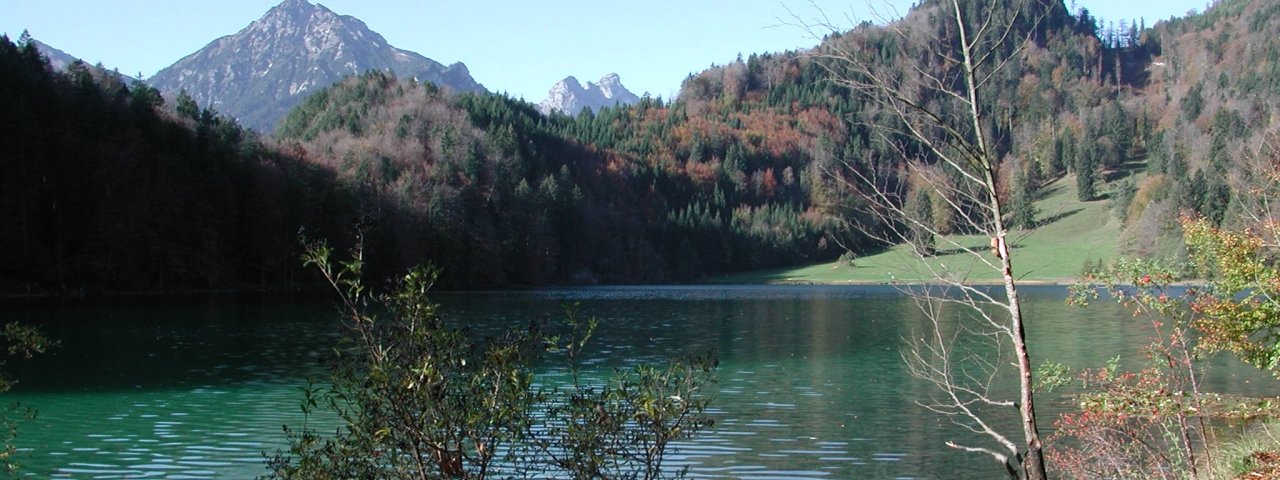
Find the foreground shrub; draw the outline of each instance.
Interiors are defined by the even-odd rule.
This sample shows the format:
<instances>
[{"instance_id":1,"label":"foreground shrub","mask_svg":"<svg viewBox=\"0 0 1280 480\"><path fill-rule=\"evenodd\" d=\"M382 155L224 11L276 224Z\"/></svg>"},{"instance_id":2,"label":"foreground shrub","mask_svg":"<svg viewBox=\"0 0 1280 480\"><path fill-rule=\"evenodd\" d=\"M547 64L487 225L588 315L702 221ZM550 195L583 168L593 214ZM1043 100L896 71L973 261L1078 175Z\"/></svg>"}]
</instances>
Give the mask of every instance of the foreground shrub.
<instances>
[{"instance_id":1,"label":"foreground shrub","mask_svg":"<svg viewBox=\"0 0 1280 480\"><path fill-rule=\"evenodd\" d=\"M571 308L557 334L538 322L483 339L446 324L427 295L438 273L431 267L415 268L403 277L392 294L372 295L360 279L363 262L358 249L350 260L335 263L327 245L312 244L305 257L340 294L343 321L349 330L335 354L332 384L328 389L307 388L302 408L307 420L300 429L284 428L290 442L289 452L277 452L269 461L269 478L564 478L658 478L684 474L663 466L671 442L689 438L711 424L702 390L710 382L715 361L708 356L674 363L664 369L645 366L617 372L608 380L591 382L578 372L577 362L595 327L595 321L580 321ZM549 350L565 361L572 382L563 386L535 387L533 367ZM336 414L342 425L331 435L322 434L308 423L318 411Z\"/></svg>"}]
</instances>

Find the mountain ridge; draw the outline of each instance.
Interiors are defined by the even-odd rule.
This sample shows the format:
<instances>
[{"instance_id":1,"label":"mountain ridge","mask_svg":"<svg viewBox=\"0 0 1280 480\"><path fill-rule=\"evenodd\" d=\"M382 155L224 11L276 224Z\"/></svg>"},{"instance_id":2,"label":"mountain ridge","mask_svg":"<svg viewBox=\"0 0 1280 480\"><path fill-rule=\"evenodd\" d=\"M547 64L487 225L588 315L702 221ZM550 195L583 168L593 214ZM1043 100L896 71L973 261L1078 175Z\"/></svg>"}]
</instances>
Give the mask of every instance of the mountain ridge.
<instances>
[{"instance_id":1,"label":"mountain ridge","mask_svg":"<svg viewBox=\"0 0 1280 480\"><path fill-rule=\"evenodd\" d=\"M309 93L331 85L348 76L370 70L390 71L398 76L429 82L458 91L481 92L486 89L473 78L465 65L459 62L447 66L417 53L395 47L357 18L338 14L322 5L303 0L285 0L238 32L214 40L204 47L156 73L148 82L167 94L185 90L195 100L258 130L269 131Z\"/></svg>"},{"instance_id":2,"label":"mountain ridge","mask_svg":"<svg viewBox=\"0 0 1280 480\"><path fill-rule=\"evenodd\" d=\"M27 38L48 61L50 66L56 71L62 71L67 69L78 62L91 72L97 75L115 77L120 83L131 84L138 79L133 76L122 74L115 70L107 68L100 63L92 64L80 58L70 54L58 48L28 36Z\"/></svg>"},{"instance_id":3,"label":"mountain ridge","mask_svg":"<svg viewBox=\"0 0 1280 480\"><path fill-rule=\"evenodd\" d=\"M46 43L33 38L31 40L37 48L49 61L51 66L57 70L63 70L69 65L80 59Z\"/></svg>"}]
</instances>

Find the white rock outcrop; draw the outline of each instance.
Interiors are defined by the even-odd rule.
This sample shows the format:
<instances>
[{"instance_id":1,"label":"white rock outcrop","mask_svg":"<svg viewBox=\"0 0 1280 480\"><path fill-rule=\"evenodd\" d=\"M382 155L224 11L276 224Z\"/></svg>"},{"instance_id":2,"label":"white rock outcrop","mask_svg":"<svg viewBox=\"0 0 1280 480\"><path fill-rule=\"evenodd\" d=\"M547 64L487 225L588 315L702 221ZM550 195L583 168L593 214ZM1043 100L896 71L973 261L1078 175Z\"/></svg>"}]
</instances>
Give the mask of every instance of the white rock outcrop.
<instances>
[{"instance_id":1,"label":"white rock outcrop","mask_svg":"<svg viewBox=\"0 0 1280 480\"><path fill-rule=\"evenodd\" d=\"M556 111L569 115L575 115L585 108L589 108L594 112L598 112L601 108L619 105L626 105L638 102L640 98L628 90L621 84L620 77L613 72L602 77L597 83L588 82L583 84L573 76L567 77L554 85L549 91L546 99L539 103L538 108L542 113L547 114Z\"/></svg>"}]
</instances>

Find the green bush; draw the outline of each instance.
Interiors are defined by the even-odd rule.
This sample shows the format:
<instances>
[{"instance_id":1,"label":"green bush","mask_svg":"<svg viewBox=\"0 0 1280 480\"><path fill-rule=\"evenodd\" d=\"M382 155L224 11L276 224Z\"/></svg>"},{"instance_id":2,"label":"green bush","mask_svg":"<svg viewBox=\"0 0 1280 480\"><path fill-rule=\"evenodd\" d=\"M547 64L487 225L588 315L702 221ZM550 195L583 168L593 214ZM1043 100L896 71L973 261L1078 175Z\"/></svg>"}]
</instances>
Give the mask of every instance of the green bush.
<instances>
[{"instance_id":1,"label":"green bush","mask_svg":"<svg viewBox=\"0 0 1280 480\"><path fill-rule=\"evenodd\" d=\"M404 276L393 294L372 295L361 281L363 262L358 249L351 260L335 262L327 245L311 244L305 256L305 262L316 267L340 295L343 319L350 332L339 347L329 389L306 388L302 409L308 420L320 409L337 415L343 425L331 436L323 435L305 422L301 429L284 428L291 447L270 457L268 479L310 478L660 478L671 472L663 471L663 459L672 441L688 438L711 424L702 390L711 380L715 361L708 356L673 363L665 369L643 366L617 373L605 382L588 382L577 370L578 357L595 329L595 320L580 321L570 308L558 335L537 323L481 340L466 331L446 325L427 295L438 273L433 267L417 267ZM548 350L567 361L572 383L561 387L534 387L533 366Z\"/></svg>"}]
</instances>

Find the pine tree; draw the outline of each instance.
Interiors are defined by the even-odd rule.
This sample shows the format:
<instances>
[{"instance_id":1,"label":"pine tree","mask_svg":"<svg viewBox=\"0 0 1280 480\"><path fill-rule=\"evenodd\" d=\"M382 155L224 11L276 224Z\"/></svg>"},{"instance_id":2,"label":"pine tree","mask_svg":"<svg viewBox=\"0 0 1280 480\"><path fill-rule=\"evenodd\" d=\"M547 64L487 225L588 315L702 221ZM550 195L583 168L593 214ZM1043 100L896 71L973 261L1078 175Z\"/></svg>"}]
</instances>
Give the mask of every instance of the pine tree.
<instances>
[{"instance_id":1,"label":"pine tree","mask_svg":"<svg viewBox=\"0 0 1280 480\"><path fill-rule=\"evenodd\" d=\"M1010 222L1011 227L1028 229L1034 227L1036 223L1037 209L1034 203L1035 197L1035 185L1022 168L1015 168L1013 179L1013 189L1010 208L1011 217Z\"/></svg>"},{"instance_id":2,"label":"pine tree","mask_svg":"<svg viewBox=\"0 0 1280 480\"><path fill-rule=\"evenodd\" d=\"M1092 200L1097 196L1096 187L1098 171L1098 154L1097 147L1095 146L1090 148L1086 148L1084 152L1077 156L1076 171L1077 189L1077 193L1079 201L1087 201Z\"/></svg>"},{"instance_id":3,"label":"pine tree","mask_svg":"<svg viewBox=\"0 0 1280 480\"><path fill-rule=\"evenodd\" d=\"M176 112L182 117L194 120L198 119L200 113L200 109L198 105L185 89L180 90L176 99Z\"/></svg>"}]
</instances>

